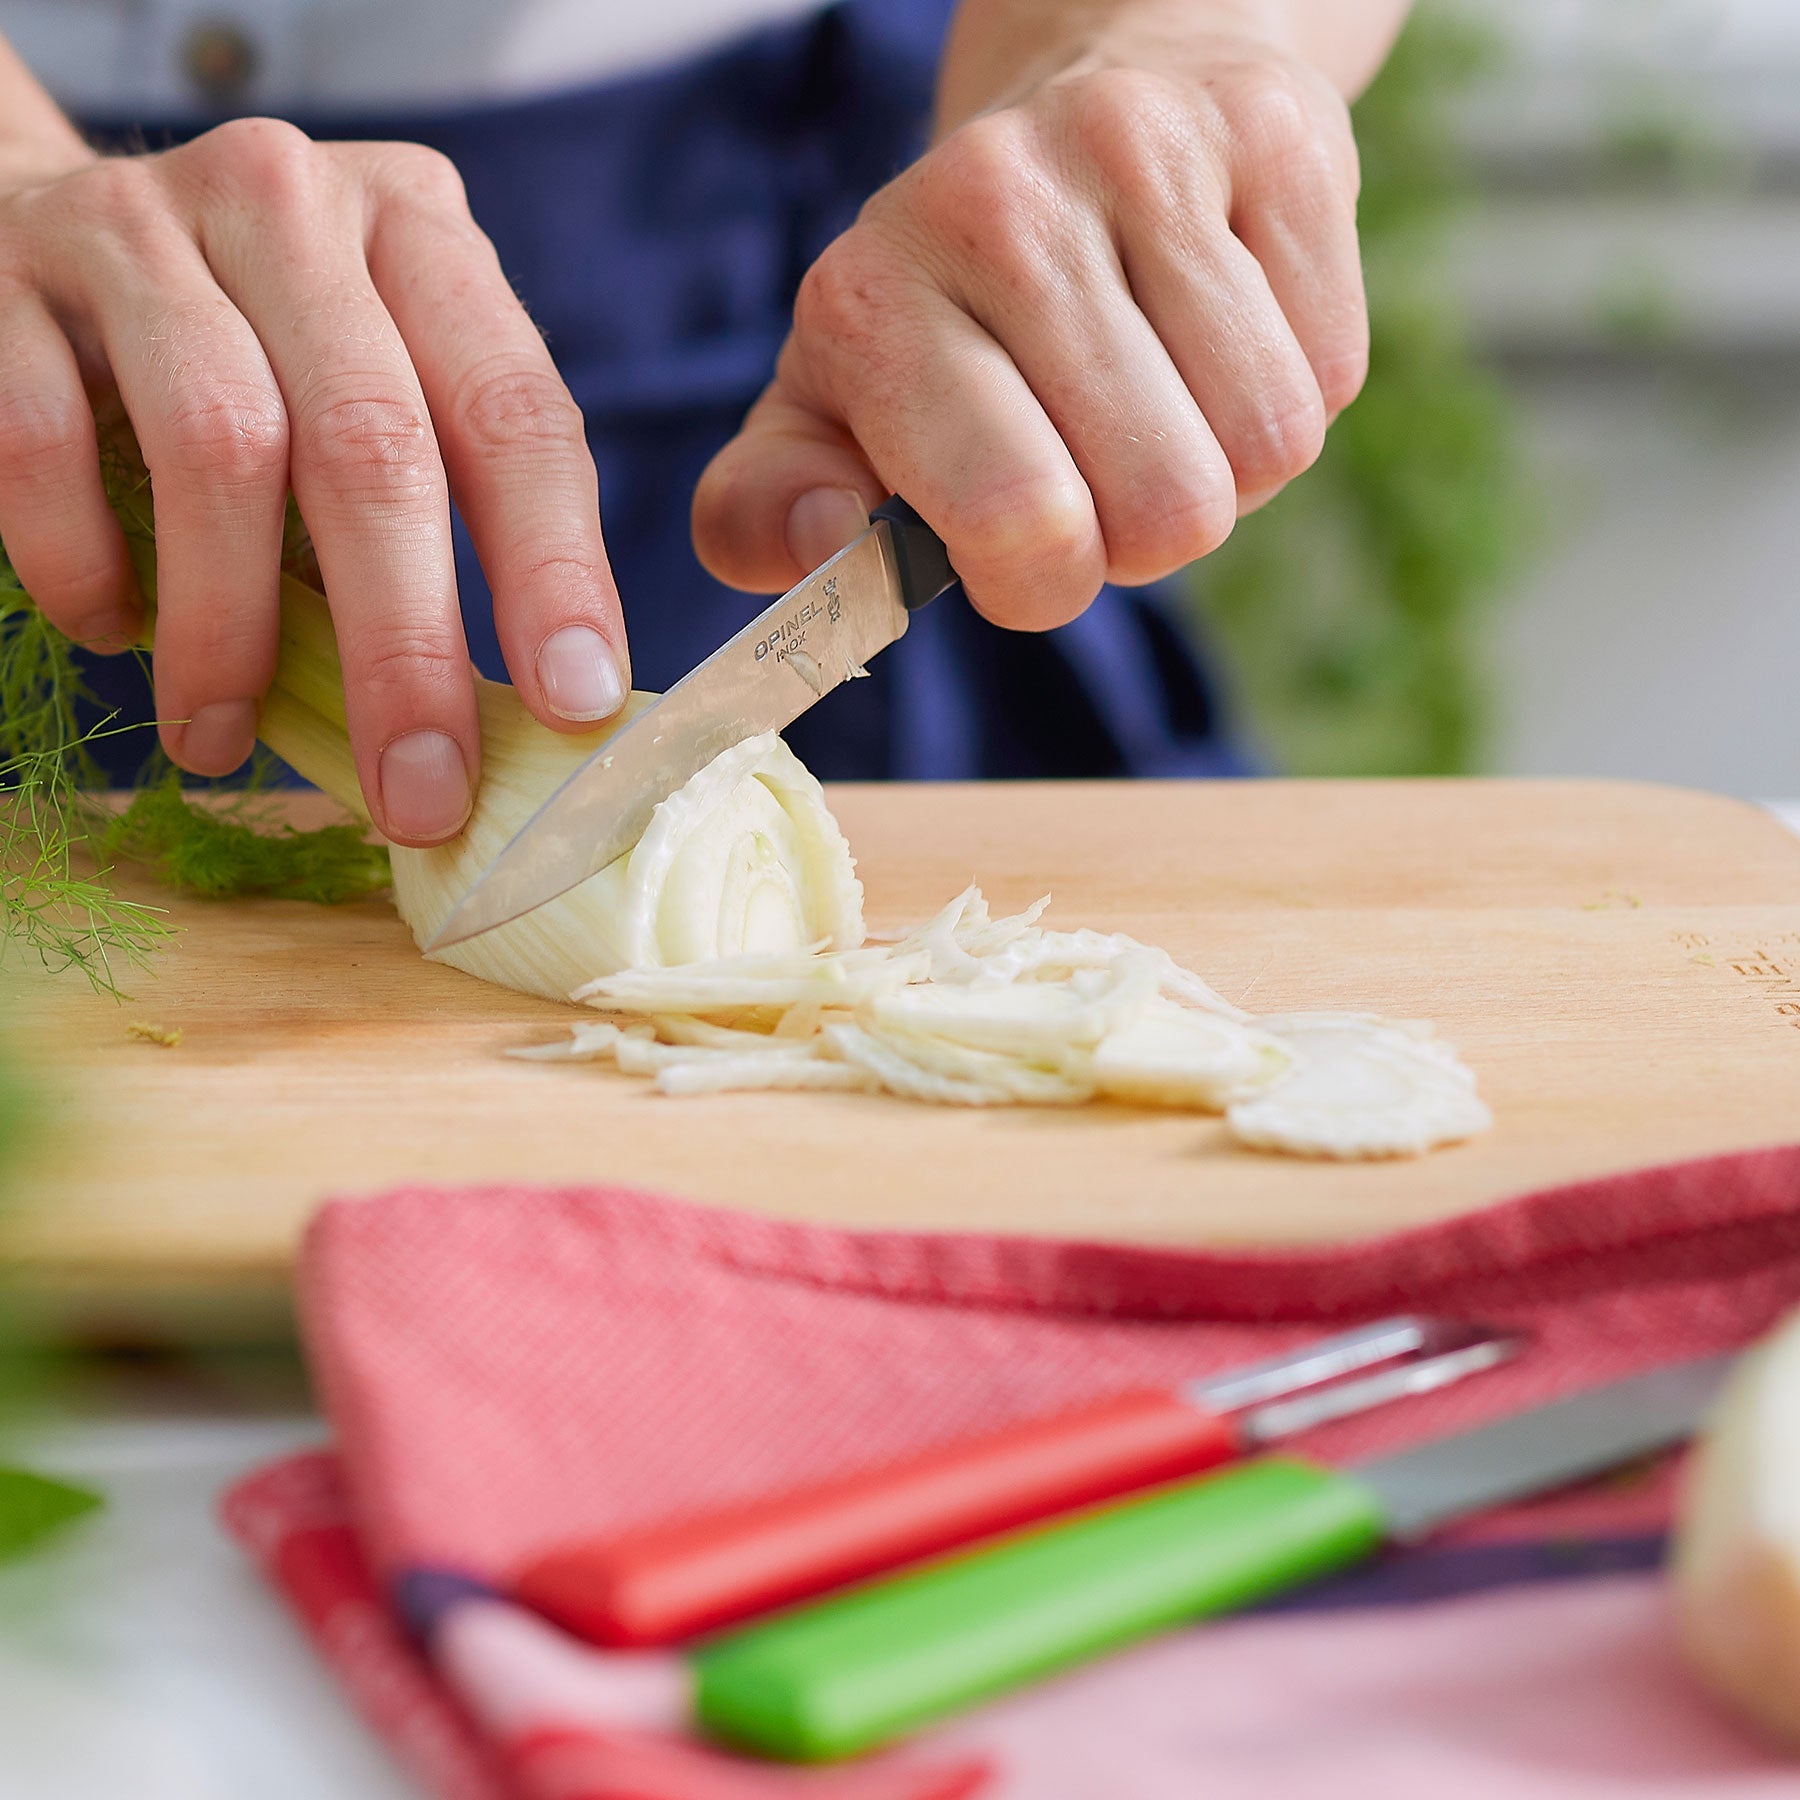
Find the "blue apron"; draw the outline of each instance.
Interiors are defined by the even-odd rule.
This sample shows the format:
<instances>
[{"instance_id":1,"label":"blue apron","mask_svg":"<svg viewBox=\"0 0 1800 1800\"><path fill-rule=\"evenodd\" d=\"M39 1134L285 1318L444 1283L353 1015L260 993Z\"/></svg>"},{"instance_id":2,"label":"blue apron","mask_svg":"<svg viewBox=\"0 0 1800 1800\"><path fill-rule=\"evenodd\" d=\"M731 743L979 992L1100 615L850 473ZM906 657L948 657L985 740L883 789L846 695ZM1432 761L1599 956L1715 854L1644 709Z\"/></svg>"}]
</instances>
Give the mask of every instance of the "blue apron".
<instances>
[{"instance_id":1,"label":"blue apron","mask_svg":"<svg viewBox=\"0 0 1800 1800\"><path fill-rule=\"evenodd\" d=\"M770 377L803 271L854 218L861 201L920 152L949 0L850 0L801 22L759 31L696 60L576 93L443 115L297 120L319 137L414 139L444 151L463 173L472 207L582 409L599 471L606 540L625 606L636 685L661 690L721 643L763 603L720 585L699 566L689 538L688 510L696 480ZM1167 585L1105 592L1078 621L1047 635L1005 632L983 621L954 590L915 618L907 636L872 664L871 677L829 695L786 734L801 758L824 779L1221 775L1245 772L1174 610L1179 598ZM471 655L485 672L503 678L486 584L459 520L456 557ZM188 136L136 121L123 128L139 144Z\"/></svg>"}]
</instances>

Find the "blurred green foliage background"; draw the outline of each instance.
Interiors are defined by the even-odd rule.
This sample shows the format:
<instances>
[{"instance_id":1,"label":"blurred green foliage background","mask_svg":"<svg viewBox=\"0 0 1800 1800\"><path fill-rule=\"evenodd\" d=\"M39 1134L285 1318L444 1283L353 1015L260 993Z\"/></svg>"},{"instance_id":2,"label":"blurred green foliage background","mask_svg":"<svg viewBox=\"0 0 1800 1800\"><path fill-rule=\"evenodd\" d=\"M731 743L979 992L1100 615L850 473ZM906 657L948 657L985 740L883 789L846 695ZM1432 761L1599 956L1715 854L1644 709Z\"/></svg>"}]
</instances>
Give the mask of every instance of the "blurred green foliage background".
<instances>
[{"instance_id":1,"label":"blurred green foliage background","mask_svg":"<svg viewBox=\"0 0 1800 1800\"><path fill-rule=\"evenodd\" d=\"M1472 177L1458 154L1452 120L1455 101L1502 53L1485 28L1427 5L1415 13L1383 71L1354 109L1364 181L1360 213L1372 332L1371 372L1364 393L1333 426L1319 464L1260 511L1240 521L1232 539L1191 573L1198 624L1223 661L1240 724L1277 773L1308 775L1458 774L1480 767L1489 707L1480 635L1483 613L1529 540L1528 487L1508 396L1478 358L1444 272L1447 230L1474 199Z\"/></svg>"}]
</instances>

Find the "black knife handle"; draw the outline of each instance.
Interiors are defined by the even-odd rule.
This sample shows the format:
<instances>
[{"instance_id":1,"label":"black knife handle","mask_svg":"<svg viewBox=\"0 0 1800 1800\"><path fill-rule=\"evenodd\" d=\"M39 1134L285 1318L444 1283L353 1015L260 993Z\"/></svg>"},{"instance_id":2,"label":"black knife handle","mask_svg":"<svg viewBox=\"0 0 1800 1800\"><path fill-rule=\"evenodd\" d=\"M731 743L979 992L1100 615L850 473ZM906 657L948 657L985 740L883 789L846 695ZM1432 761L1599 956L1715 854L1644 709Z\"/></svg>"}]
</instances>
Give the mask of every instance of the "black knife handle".
<instances>
[{"instance_id":1,"label":"black knife handle","mask_svg":"<svg viewBox=\"0 0 1800 1800\"><path fill-rule=\"evenodd\" d=\"M871 518L889 521L903 602L909 612L921 609L958 580L942 540L908 503L896 495L875 508Z\"/></svg>"}]
</instances>

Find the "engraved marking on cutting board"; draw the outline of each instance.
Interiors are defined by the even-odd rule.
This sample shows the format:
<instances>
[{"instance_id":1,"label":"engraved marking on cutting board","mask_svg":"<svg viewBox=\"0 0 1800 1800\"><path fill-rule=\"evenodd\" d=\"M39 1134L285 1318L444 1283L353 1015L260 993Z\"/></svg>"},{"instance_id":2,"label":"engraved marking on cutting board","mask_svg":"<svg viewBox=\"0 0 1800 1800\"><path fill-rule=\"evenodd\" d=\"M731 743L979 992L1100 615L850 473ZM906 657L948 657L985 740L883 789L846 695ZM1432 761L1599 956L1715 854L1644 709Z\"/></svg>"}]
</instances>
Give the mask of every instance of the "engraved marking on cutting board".
<instances>
[{"instance_id":1,"label":"engraved marking on cutting board","mask_svg":"<svg viewBox=\"0 0 1800 1800\"><path fill-rule=\"evenodd\" d=\"M1671 932L1672 943L1687 953L1690 963L1720 971L1766 999L1781 1024L1800 1032L1800 931L1776 931L1743 938L1690 931Z\"/></svg>"}]
</instances>

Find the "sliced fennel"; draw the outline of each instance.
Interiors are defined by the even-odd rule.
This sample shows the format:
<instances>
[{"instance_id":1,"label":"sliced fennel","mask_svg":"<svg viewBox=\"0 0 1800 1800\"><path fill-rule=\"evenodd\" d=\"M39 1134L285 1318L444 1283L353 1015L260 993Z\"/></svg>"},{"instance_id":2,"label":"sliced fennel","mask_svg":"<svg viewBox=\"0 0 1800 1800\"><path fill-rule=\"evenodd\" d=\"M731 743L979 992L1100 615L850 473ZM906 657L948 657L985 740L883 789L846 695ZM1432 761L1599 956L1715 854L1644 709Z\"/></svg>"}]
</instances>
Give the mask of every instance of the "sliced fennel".
<instances>
[{"instance_id":1,"label":"sliced fennel","mask_svg":"<svg viewBox=\"0 0 1800 1800\"><path fill-rule=\"evenodd\" d=\"M867 946L855 864L818 783L772 732L729 749L662 803L633 851L565 895L504 926L438 954L438 959L495 983L547 997L580 999L611 1017L574 1026L568 1041L519 1053L541 1060L605 1060L673 1095L782 1088L847 1089L962 1105L1075 1104L1094 1098L1224 1113L1231 1132L1252 1147L1334 1157L1409 1155L1475 1134L1491 1123L1467 1069L1425 1028L1341 1013L1254 1020L1162 951L1118 934L1047 929L1038 922L1049 901L997 920L973 885L899 943ZM584 735L553 732L533 719L510 687L477 679L484 766L474 811L461 836L436 850L389 849L396 907L422 944L505 845L575 767L651 700L635 694L622 718ZM341 671L328 605L296 557L281 578L281 653L257 735L299 772L367 822L347 731ZM99 421L116 468L112 489L145 599L154 613L156 574L151 486L122 416Z\"/></svg>"},{"instance_id":2,"label":"sliced fennel","mask_svg":"<svg viewBox=\"0 0 1800 1800\"><path fill-rule=\"evenodd\" d=\"M516 1051L531 1060L607 1060L670 1095L801 1088L877 1092L922 1102L960 1106L1073 1105L1097 1098L1225 1115L1228 1129L1246 1146L1321 1158L1412 1155L1474 1135L1491 1123L1468 1070L1426 1026L1343 1012L1251 1019L1166 955L1125 936L1048 930L1037 923L1048 901L998 921L973 887L920 928L892 944L769 952L616 972L583 984L574 995L611 1016L604 1024L576 1023L567 1042Z\"/></svg>"}]
</instances>

